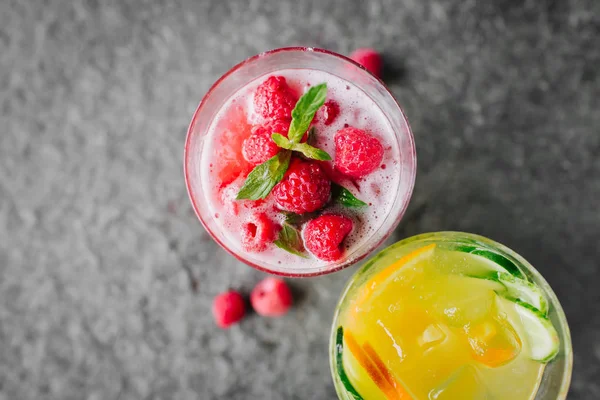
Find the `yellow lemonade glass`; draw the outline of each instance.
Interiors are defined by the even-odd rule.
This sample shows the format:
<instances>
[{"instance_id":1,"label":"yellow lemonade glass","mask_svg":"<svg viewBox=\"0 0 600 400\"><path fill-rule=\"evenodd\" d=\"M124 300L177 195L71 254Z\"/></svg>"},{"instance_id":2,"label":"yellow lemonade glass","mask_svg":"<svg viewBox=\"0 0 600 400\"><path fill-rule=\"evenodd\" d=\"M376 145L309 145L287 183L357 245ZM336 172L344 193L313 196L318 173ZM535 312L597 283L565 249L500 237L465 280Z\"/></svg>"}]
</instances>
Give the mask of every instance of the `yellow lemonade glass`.
<instances>
[{"instance_id":1,"label":"yellow lemonade glass","mask_svg":"<svg viewBox=\"0 0 600 400\"><path fill-rule=\"evenodd\" d=\"M505 400L566 399L572 368L572 351L569 331L564 313L555 295L545 280L527 261L505 246L480 236L456 232L439 232L416 236L397 243L382 251L363 266L349 282L335 311L330 348L330 363L336 390L340 399L456 400L483 399Z\"/></svg>"}]
</instances>

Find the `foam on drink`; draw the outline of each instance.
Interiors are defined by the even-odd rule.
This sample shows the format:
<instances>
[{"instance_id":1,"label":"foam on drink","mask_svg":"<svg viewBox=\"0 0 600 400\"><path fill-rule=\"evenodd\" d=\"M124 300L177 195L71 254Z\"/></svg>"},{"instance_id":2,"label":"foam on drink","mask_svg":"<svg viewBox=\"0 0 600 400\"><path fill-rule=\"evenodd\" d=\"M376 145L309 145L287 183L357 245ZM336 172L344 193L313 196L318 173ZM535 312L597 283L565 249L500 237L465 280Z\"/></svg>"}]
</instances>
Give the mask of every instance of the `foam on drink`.
<instances>
[{"instance_id":1,"label":"foam on drink","mask_svg":"<svg viewBox=\"0 0 600 400\"><path fill-rule=\"evenodd\" d=\"M349 82L326 72L306 69L286 69L267 75L251 82L228 99L212 122L206 140L201 168L203 190L208 194L208 206L221 229L225 232L230 247L259 263L282 266L292 269L315 269L329 264L312 256L306 259L291 254L274 246L261 253L248 253L241 247L241 227L255 211L265 212L274 222L283 223L284 215L276 210L275 201L268 196L260 205L249 208L251 201L234 201L235 197L245 178L241 177L224 188L219 188L219 182L211 176L220 161L214 154L218 154L219 136L223 134L222 127L232 119L232 109L243 109L250 124L263 124L261 117L253 112L253 95L258 85L271 75L284 76L292 89L300 96L311 86L326 82L328 88L327 99L336 101L340 107L340 113L331 125L325 127L323 119L318 111L314 123L317 134L316 146L326 151L335 159L334 135L339 130L347 126L359 128L378 138L385 148L383 161L377 170L365 177L357 180L344 178L338 182L370 206L357 209L352 209L331 203L326 206L323 213L340 213L352 218L354 222L353 232L344 240L345 254L351 256L354 249L368 241L380 227L390 212L397 193L401 189L400 149L389 121L375 102L356 86ZM333 169L333 161L324 163Z\"/></svg>"}]
</instances>

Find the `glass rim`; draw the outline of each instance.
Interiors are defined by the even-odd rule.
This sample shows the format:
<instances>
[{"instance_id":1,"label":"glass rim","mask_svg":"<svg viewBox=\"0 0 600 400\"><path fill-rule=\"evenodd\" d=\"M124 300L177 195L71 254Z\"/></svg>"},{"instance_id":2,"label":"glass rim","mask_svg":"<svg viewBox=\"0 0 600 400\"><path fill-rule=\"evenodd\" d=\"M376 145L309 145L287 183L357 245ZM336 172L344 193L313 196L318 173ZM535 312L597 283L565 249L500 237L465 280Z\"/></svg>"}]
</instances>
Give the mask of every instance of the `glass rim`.
<instances>
[{"instance_id":1,"label":"glass rim","mask_svg":"<svg viewBox=\"0 0 600 400\"><path fill-rule=\"evenodd\" d=\"M460 239L470 239L474 240L510 256L511 260L517 262L517 266L533 277L537 286L541 288L547 296L550 303L550 309L556 311L559 326L555 327L560 329L561 347L565 349L565 365L563 369L559 392L555 400L566 400L571 381L573 366L573 351L570 330L563 308L552 288L540 272L523 257L513 250L503 244L481 235L458 231L439 231L419 234L401 240L381 250L377 255L398 249L410 244L427 241L437 242L444 239L448 242L460 243ZM338 320L342 306L354 282L363 277L376 262L376 257L359 268L350 278L346 284L335 306L329 344L329 356L330 370L337 390L338 390L336 381L337 369L335 361L335 337L338 326ZM541 376L540 387L544 381L545 376ZM547 365L551 365L553 361L550 361Z\"/></svg>"},{"instance_id":2,"label":"glass rim","mask_svg":"<svg viewBox=\"0 0 600 400\"><path fill-rule=\"evenodd\" d=\"M414 136L406 115L397 100L381 79L353 60L343 55L329 50L313 47L296 46L278 48L257 54L242 61L231 68L214 83L202 98L193 115L187 130L184 149L183 160L184 177L187 192L195 214L205 229L217 244L240 261L253 268L263 272L284 277L310 277L324 275L336 272L358 263L370 254L390 236L398 225L405 213L414 189L417 169L417 157ZM204 107L215 91L229 76L245 66L267 56L284 52L297 52L301 53L310 52L318 53L335 58L359 68L364 73L375 79L379 86L392 100L394 105L406 127L406 134L408 141L407 157L410 157L412 167L406 177L405 188L394 200L394 207L396 203L401 202L399 209L395 210L395 217L391 222L387 231L373 243L368 241L358 246L356 250L365 249L358 256L348 258L339 263L329 263L314 270L300 271L285 271L268 268L254 262L233 250L216 235L205 220L200 210L202 204L193 193L189 167L191 141L194 134L193 130L196 122ZM382 222L380 230L392 215L390 212Z\"/></svg>"}]
</instances>

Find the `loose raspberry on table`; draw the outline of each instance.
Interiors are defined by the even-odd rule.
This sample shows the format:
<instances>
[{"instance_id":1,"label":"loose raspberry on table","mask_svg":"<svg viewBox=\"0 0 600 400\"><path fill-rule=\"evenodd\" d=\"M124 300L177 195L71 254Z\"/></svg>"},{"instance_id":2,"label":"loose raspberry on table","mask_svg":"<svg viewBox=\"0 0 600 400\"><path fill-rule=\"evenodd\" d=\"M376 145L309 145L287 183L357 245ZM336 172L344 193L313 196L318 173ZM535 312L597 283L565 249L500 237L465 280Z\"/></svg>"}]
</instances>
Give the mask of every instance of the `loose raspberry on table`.
<instances>
[{"instance_id":1,"label":"loose raspberry on table","mask_svg":"<svg viewBox=\"0 0 600 400\"><path fill-rule=\"evenodd\" d=\"M278 205L281 209L299 214L316 211L321 208L326 204L330 197L331 183L322 169L317 162L298 159L294 159L284 177L274 188L272 192Z\"/></svg>"},{"instance_id":2,"label":"loose raspberry on table","mask_svg":"<svg viewBox=\"0 0 600 400\"><path fill-rule=\"evenodd\" d=\"M251 252L260 252L266 250L269 244L274 240L276 232L276 225L263 213L254 213L242 226L242 245L245 250Z\"/></svg>"},{"instance_id":3,"label":"loose raspberry on table","mask_svg":"<svg viewBox=\"0 0 600 400\"><path fill-rule=\"evenodd\" d=\"M212 306L212 311L216 324L221 328L228 328L239 321L244 317L246 310L245 301L239 292L232 290L225 292L218 295L214 298Z\"/></svg>"},{"instance_id":4,"label":"loose raspberry on table","mask_svg":"<svg viewBox=\"0 0 600 400\"><path fill-rule=\"evenodd\" d=\"M340 110L339 104L333 100L327 100L321 108L321 112L326 126L331 125L339 114Z\"/></svg>"},{"instance_id":5,"label":"loose raspberry on table","mask_svg":"<svg viewBox=\"0 0 600 400\"><path fill-rule=\"evenodd\" d=\"M383 160L384 149L381 143L378 139L362 130L352 127L348 127L340 130L336 133L334 138L336 151L335 158L335 168L339 171L348 176L356 178L360 178L365 176L377 169Z\"/></svg>"},{"instance_id":6,"label":"loose raspberry on table","mask_svg":"<svg viewBox=\"0 0 600 400\"><path fill-rule=\"evenodd\" d=\"M369 48L360 48L351 53L350 58L355 61L377 77L381 77L382 64L382 60L380 54L376 50Z\"/></svg>"},{"instance_id":7,"label":"loose raspberry on table","mask_svg":"<svg viewBox=\"0 0 600 400\"><path fill-rule=\"evenodd\" d=\"M287 135L289 128L289 122L285 121L274 121L260 126L256 126L252 128L252 134L244 140L242 148L244 159L254 166L262 163L274 156L279 152L279 148L272 139L272 133L279 133L287 137Z\"/></svg>"},{"instance_id":8,"label":"loose raspberry on table","mask_svg":"<svg viewBox=\"0 0 600 400\"><path fill-rule=\"evenodd\" d=\"M281 76L271 76L258 86L254 95L254 108L257 113L267 120L291 120L291 113L298 99L287 83L285 78Z\"/></svg>"},{"instance_id":9,"label":"loose raspberry on table","mask_svg":"<svg viewBox=\"0 0 600 400\"><path fill-rule=\"evenodd\" d=\"M293 300L291 290L284 280L272 277L268 277L257 284L251 293L250 300L252 307L259 315L269 317L276 317L284 315L288 311L292 304Z\"/></svg>"},{"instance_id":10,"label":"loose raspberry on table","mask_svg":"<svg viewBox=\"0 0 600 400\"><path fill-rule=\"evenodd\" d=\"M326 214L309 221L304 228L304 243L306 248L319 259L327 261L334 261L340 259L343 253L341 245L346 236L352 231L353 223L351 219L342 215L332 214Z\"/></svg>"}]
</instances>

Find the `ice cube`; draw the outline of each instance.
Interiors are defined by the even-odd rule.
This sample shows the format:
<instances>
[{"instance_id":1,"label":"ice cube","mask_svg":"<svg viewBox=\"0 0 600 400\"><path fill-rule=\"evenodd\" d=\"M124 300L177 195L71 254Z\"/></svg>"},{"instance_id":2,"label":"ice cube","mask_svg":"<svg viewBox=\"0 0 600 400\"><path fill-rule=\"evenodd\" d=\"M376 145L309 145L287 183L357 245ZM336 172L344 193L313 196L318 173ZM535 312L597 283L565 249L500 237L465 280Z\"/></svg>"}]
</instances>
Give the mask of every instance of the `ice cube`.
<instances>
[{"instance_id":1,"label":"ice cube","mask_svg":"<svg viewBox=\"0 0 600 400\"><path fill-rule=\"evenodd\" d=\"M470 324L477 323L490 314L494 304L494 292L488 288L479 286L474 283L475 279L458 278L443 281L444 285L437 290L433 299L432 309L439 317L445 323L451 326L458 327Z\"/></svg>"},{"instance_id":2,"label":"ice cube","mask_svg":"<svg viewBox=\"0 0 600 400\"><path fill-rule=\"evenodd\" d=\"M440 326L436 324L431 324L426 328L422 334L418 337L417 341L419 346L428 348L437 344L445 340L446 339L446 335Z\"/></svg>"},{"instance_id":3,"label":"ice cube","mask_svg":"<svg viewBox=\"0 0 600 400\"><path fill-rule=\"evenodd\" d=\"M466 335L472 352L472 357L477 361L490 367L497 367L507 363L514 359L520 353L521 347L521 341L511 325L503 321L492 319L471 327Z\"/></svg>"},{"instance_id":4,"label":"ice cube","mask_svg":"<svg viewBox=\"0 0 600 400\"><path fill-rule=\"evenodd\" d=\"M389 338L391 342L391 344L396 351L399 361L403 361L405 356L402 347L399 345L394 336L386 327L381 320L378 320L377 323L384 331L385 333Z\"/></svg>"},{"instance_id":5,"label":"ice cube","mask_svg":"<svg viewBox=\"0 0 600 400\"><path fill-rule=\"evenodd\" d=\"M471 365L465 365L454 372L444 380L435 388L430 391L428 396L430 400L455 400L459 399L482 400L490 400L493 398L485 386L476 368Z\"/></svg>"},{"instance_id":6,"label":"ice cube","mask_svg":"<svg viewBox=\"0 0 600 400\"><path fill-rule=\"evenodd\" d=\"M472 358L464 336L454 330L445 324L432 322L420 334L416 335L415 344L420 351L416 351L416 354L420 353L419 364L427 366L426 379L435 381L442 377L447 376L461 366L472 362ZM430 343L425 343L430 339Z\"/></svg>"}]
</instances>

